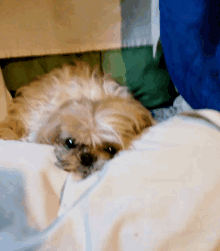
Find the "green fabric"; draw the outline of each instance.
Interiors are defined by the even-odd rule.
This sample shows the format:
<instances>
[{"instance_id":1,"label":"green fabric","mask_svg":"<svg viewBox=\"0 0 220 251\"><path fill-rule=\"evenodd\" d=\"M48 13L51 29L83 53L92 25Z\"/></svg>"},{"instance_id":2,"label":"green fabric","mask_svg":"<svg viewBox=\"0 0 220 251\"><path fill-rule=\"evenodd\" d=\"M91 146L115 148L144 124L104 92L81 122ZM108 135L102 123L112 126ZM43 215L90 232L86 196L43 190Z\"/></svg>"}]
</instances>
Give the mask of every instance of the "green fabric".
<instances>
[{"instance_id":1,"label":"green fabric","mask_svg":"<svg viewBox=\"0 0 220 251\"><path fill-rule=\"evenodd\" d=\"M119 83L123 85L126 84L126 71L125 64L122 57L122 53L121 50L112 50L110 51L102 51L101 53L102 65L103 71L107 73L111 73L112 78L116 80Z\"/></svg>"},{"instance_id":2,"label":"green fabric","mask_svg":"<svg viewBox=\"0 0 220 251\"><path fill-rule=\"evenodd\" d=\"M118 82L124 85L127 85L136 98L142 102L145 107L153 109L171 104L177 95L177 93L171 80L168 74L163 56L162 46L159 44L155 59L152 55L152 46L107 51L97 52L90 52L82 54L60 55L56 55L33 58L25 58L8 60L3 67L3 75L7 86L9 90L16 90L21 86L29 83L35 79L39 75L47 73L54 68L59 67L63 64L73 62L73 60L78 59L88 62L91 66L98 65L106 72L111 73L113 78Z\"/></svg>"},{"instance_id":3,"label":"green fabric","mask_svg":"<svg viewBox=\"0 0 220 251\"><path fill-rule=\"evenodd\" d=\"M147 107L151 109L166 105L172 104L173 100L177 97L177 93L173 84L166 69L165 62L163 62L163 54L162 47L159 43L157 50L156 56L157 57L153 58L153 51L152 46L141 47L135 48L128 48L119 50L115 50L107 52L102 52L102 61L103 69L108 72L112 72L112 77L117 80L122 84L126 83L129 89L134 95L137 99L141 101L145 107Z\"/></svg>"},{"instance_id":4,"label":"green fabric","mask_svg":"<svg viewBox=\"0 0 220 251\"><path fill-rule=\"evenodd\" d=\"M50 72L54 68L62 66L65 63L70 63L74 60L79 59L90 63L91 67L97 64L100 65L100 52L89 52L84 54L58 55L46 56L34 58L30 58L12 59L5 62L5 66L2 70L4 78L6 85L9 90L16 90L23 85L28 84L32 81L38 76Z\"/></svg>"}]
</instances>

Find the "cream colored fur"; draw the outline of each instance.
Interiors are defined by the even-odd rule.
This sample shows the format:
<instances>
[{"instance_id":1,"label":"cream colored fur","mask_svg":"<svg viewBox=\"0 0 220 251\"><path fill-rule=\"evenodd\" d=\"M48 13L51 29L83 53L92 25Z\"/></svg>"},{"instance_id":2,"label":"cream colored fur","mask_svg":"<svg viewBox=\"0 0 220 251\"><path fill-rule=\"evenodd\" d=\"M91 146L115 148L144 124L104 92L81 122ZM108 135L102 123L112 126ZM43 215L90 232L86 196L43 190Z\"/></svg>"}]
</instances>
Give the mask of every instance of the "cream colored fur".
<instances>
[{"instance_id":1,"label":"cream colored fur","mask_svg":"<svg viewBox=\"0 0 220 251\"><path fill-rule=\"evenodd\" d=\"M30 142L42 143L54 145L57 158L57 165L68 171L73 171L84 177L96 170L100 170L106 161L114 156L118 151L129 148L133 140L139 136L145 128L150 126L155 123L151 116L150 112L138 102L132 98L126 87L118 84L107 74L102 74L97 70L93 70L87 65L78 61L75 66L70 65L66 65L43 76L28 85L21 88L17 91L16 96L8 110L8 116L4 122L0 125L0 137L7 139L17 139ZM66 144L68 138L75 143L68 148ZM11 129L11 133L7 132Z\"/></svg>"}]
</instances>

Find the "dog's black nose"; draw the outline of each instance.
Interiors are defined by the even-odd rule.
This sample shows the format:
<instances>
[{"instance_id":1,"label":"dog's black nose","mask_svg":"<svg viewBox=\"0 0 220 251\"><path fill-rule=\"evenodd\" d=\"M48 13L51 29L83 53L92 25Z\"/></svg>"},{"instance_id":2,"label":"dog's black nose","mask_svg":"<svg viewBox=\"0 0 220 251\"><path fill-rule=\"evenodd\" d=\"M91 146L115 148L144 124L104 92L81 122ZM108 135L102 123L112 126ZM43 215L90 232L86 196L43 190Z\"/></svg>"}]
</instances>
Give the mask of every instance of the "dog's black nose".
<instances>
[{"instance_id":1,"label":"dog's black nose","mask_svg":"<svg viewBox=\"0 0 220 251\"><path fill-rule=\"evenodd\" d=\"M95 160L95 158L92 154L88 153L85 153L81 155L81 164L85 166L91 166Z\"/></svg>"}]
</instances>

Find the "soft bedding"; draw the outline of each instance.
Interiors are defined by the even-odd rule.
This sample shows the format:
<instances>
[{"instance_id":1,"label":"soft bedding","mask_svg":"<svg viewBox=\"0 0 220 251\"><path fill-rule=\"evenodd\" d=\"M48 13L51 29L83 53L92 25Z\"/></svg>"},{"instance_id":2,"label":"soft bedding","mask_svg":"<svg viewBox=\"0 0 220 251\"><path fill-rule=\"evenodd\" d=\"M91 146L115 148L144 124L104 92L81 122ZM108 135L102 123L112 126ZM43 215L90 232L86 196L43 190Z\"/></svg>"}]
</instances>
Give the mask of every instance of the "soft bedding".
<instances>
[{"instance_id":1,"label":"soft bedding","mask_svg":"<svg viewBox=\"0 0 220 251\"><path fill-rule=\"evenodd\" d=\"M4 241L0 243L1 249L7 245L7 250L29 250L30 245L33 251L40 247L35 245L43 243L41 250L151 250L217 250L220 236L219 223L220 216L219 209L220 204L219 195L220 178L219 163L219 147L220 133L217 128L204 120L187 117L176 116L151 128L142 138L134 143L134 150L122 153L105 166L103 171L81 182L75 182L74 177L56 168L53 163L53 147L20 142L0 141L1 159L0 158L1 174L10 171L11 176L4 175L5 179L15 177L22 177L15 172L20 171L24 182L16 183L21 185L26 195L24 202L27 221L31 226L37 229L33 231L26 231L25 237L18 234L22 223L14 220L10 230L2 228L0 234ZM219 112L208 110L198 112L220 126L220 117ZM10 217L16 217L16 207L4 205L5 210L12 212ZM58 216L57 220L45 232L39 233ZM3 196L10 196L10 191L5 188ZM13 186L13 182L5 182L4 187ZM8 239L11 230L14 234L13 239ZM34 235L31 239L27 238L29 234ZM13 224L17 231L13 230ZM17 171L12 173L13 168Z\"/></svg>"}]
</instances>

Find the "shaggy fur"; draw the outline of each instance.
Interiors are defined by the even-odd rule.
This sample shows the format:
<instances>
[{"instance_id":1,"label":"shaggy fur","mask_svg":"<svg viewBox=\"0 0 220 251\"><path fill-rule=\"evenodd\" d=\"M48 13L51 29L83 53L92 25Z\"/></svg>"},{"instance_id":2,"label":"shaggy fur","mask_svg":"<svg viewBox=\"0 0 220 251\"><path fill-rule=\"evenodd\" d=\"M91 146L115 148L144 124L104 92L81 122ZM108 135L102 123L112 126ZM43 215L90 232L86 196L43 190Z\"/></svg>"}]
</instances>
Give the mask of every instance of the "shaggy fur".
<instances>
[{"instance_id":1,"label":"shaggy fur","mask_svg":"<svg viewBox=\"0 0 220 251\"><path fill-rule=\"evenodd\" d=\"M80 177L85 178L91 173L102 168L105 162L111 158L121 150L129 148L133 140L137 138L143 131L146 128L154 124L150 112L132 97L125 86L121 86L111 79L108 74L101 75L98 70L92 71L90 67L83 63L76 63L76 66L66 65L47 74L41 77L27 86L22 87L18 90L14 99L8 110L8 116L5 121L1 124L0 137L6 139L16 139L31 142L50 144L55 146L55 151L57 159L57 165L68 171L76 172ZM7 132L11 129L11 133Z\"/></svg>"}]
</instances>

